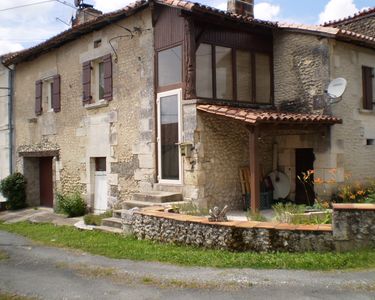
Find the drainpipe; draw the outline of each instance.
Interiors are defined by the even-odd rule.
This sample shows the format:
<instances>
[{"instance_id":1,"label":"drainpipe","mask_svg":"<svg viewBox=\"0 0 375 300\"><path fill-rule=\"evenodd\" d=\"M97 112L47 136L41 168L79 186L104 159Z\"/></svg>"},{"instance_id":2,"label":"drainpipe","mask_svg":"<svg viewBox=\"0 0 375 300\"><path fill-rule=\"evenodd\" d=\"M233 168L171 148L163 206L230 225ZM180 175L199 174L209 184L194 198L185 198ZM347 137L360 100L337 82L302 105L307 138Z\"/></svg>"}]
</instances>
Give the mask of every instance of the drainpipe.
<instances>
[{"instance_id":1,"label":"drainpipe","mask_svg":"<svg viewBox=\"0 0 375 300\"><path fill-rule=\"evenodd\" d=\"M1 61L2 65L8 69L9 70L8 83L8 87L5 89L8 89L9 93L8 94L8 120L9 140L9 174L13 174L13 87L14 69L11 68L7 66Z\"/></svg>"}]
</instances>

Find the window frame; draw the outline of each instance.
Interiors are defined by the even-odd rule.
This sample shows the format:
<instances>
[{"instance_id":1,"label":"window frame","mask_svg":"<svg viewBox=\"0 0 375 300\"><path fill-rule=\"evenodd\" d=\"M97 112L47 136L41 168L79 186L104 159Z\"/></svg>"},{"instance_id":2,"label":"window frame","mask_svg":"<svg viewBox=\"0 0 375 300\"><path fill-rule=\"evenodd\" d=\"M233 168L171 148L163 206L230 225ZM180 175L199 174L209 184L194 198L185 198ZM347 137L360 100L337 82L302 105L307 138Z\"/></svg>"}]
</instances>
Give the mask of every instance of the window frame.
<instances>
[{"instance_id":1,"label":"window frame","mask_svg":"<svg viewBox=\"0 0 375 300\"><path fill-rule=\"evenodd\" d=\"M362 65L362 83L363 93L362 98L363 96L362 103L362 107L364 110L375 111L375 67L373 67ZM366 71L371 71L370 79L369 80L366 76ZM372 96L371 97L373 98L369 100L368 97ZM370 108L369 106L370 102L372 104Z\"/></svg>"},{"instance_id":2,"label":"window frame","mask_svg":"<svg viewBox=\"0 0 375 300\"><path fill-rule=\"evenodd\" d=\"M155 84L157 92L157 93L161 93L166 92L171 90L182 89L184 88L184 83L185 79L184 72L184 49L183 44L182 42L178 42L167 46L165 47L158 48L155 52ZM181 48L181 82L164 86L159 86L159 52L160 52L174 48L178 47L179 45Z\"/></svg>"},{"instance_id":3,"label":"window frame","mask_svg":"<svg viewBox=\"0 0 375 300\"><path fill-rule=\"evenodd\" d=\"M223 101L231 103L235 102L243 104L264 105L274 105L274 85L273 62L273 51L268 51L254 50L246 48L238 47L232 47L227 44L223 43L216 43L204 42L197 44L196 50L198 50L200 44L206 44L211 46L211 55L212 63L211 61L212 73L212 92L213 98L200 97L197 90L197 98L199 99L206 100ZM232 77L233 99L229 99L217 98L217 93L216 89L217 85L216 78L216 46L230 48L232 53ZM249 52L251 56L251 82L252 94L248 101L238 101L237 82L237 50ZM269 57L270 73L270 102L266 103L256 102L256 63L255 59L256 53L267 55Z\"/></svg>"}]
</instances>

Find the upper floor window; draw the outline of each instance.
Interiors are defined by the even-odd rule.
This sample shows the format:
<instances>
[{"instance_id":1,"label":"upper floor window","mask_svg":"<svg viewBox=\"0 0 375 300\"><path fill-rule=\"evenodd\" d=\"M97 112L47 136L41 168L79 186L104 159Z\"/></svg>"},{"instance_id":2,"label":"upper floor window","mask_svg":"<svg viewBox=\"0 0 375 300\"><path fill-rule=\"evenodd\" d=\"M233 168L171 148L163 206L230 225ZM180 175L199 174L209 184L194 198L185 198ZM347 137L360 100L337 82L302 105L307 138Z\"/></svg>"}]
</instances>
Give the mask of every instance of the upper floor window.
<instances>
[{"instance_id":1,"label":"upper floor window","mask_svg":"<svg viewBox=\"0 0 375 300\"><path fill-rule=\"evenodd\" d=\"M82 78L83 90L83 103L87 104L99 102L101 100L112 100L112 60L111 53L103 57L90 61L83 63L83 74Z\"/></svg>"},{"instance_id":2,"label":"upper floor window","mask_svg":"<svg viewBox=\"0 0 375 300\"><path fill-rule=\"evenodd\" d=\"M375 68L363 66L362 69L363 90L363 109L373 110L375 107Z\"/></svg>"},{"instance_id":3,"label":"upper floor window","mask_svg":"<svg viewBox=\"0 0 375 300\"><path fill-rule=\"evenodd\" d=\"M196 88L198 97L228 100L233 100L246 102L270 104L272 100L272 93L271 56L267 53L261 53L229 48L220 46L217 46L201 43L196 52Z\"/></svg>"},{"instance_id":4,"label":"upper floor window","mask_svg":"<svg viewBox=\"0 0 375 300\"><path fill-rule=\"evenodd\" d=\"M43 111L51 111L58 112L61 110L60 81L60 75L56 75L50 78L36 81L35 86L35 111L36 115L41 115Z\"/></svg>"},{"instance_id":5,"label":"upper floor window","mask_svg":"<svg viewBox=\"0 0 375 300\"><path fill-rule=\"evenodd\" d=\"M164 50L158 52L158 86L161 87L177 84L182 82L182 48L180 44L179 46Z\"/></svg>"}]
</instances>

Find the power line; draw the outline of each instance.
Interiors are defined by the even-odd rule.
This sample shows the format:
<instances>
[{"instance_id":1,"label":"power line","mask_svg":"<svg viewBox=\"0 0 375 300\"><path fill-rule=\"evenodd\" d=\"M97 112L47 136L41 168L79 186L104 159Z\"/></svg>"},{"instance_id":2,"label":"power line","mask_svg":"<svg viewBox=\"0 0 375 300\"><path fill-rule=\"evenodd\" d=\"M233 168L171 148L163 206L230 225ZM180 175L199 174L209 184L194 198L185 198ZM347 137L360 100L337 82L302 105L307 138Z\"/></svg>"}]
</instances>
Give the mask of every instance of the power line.
<instances>
[{"instance_id":1,"label":"power line","mask_svg":"<svg viewBox=\"0 0 375 300\"><path fill-rule=\"evenodd\" d=\"M51 2L55 2L55 0L44 0L46 1L42 1L28 4L17 6L7 8L3 9L0 9L0 12L7 11L20 8L32 6L38 5Z\"/></svg>"}]
</instances>

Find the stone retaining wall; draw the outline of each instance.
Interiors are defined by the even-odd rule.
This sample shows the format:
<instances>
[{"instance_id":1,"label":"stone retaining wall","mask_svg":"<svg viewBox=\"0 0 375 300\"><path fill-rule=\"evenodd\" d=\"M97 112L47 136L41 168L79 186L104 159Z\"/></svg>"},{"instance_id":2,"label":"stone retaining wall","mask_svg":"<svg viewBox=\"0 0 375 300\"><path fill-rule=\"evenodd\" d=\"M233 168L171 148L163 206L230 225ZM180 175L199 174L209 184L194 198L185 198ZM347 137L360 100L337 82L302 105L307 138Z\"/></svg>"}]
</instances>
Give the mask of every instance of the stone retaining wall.
<instances>
[{"instance_id":1,"label":"stone retaining wall","mask_svg":"<svg viewBox=\"0 0 375 300\"><path fill-rule=\"evenodd\" d=\"M352 249L371 247L375 247L375 204L334 204L333 223L333 235L335 242L335 246L337 250L344 251Z\"/></svg>"},{"instance_id":2,"label":"stone retaining wall","mask_svg":"<svg viewBox=\"0 0 375 300\"><path fill-rule=\"evenodd\" d=\"M375 246L375 239L374 235L375 229L375 205L358 204L350 206L334 205L333 226L329 225L295 225L280 223L246 221L226 222L208 222L207 218L170 213L159 211L155 208L147 209L135 212L132 221L132 231L138 239L147 239L162 242L197 246L207 248L236 251L255 251L259 252L282 251L295 252L318 251L348 250L358 248Z\"/></svg>"}]
</instances>

